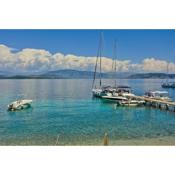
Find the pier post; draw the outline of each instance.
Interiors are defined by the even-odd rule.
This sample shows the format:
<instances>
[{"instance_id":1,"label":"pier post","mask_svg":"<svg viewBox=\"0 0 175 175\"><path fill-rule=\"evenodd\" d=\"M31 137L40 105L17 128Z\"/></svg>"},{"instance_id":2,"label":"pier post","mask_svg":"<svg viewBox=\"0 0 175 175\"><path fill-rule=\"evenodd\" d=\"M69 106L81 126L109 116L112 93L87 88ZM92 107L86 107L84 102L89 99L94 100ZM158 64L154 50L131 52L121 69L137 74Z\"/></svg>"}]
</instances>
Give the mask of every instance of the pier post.
<instances>
[{"instance_id":1,"label":"pier post","mask_svg":"<svg viewBox=\"0 0 175 175\"><path fill-rule=\"evenodd\" d=\"M109 134L105 133L103 141L103 145L105 146L109 145L109 140L108 135Z\"/></svg>"},{"instance_id":2,"label":"pier post","mask_svg":"<svg viewBox=\"0 0 175 175\"><path fill-rule=\"evenodd\" d=\"M165 109L168 110L169 110L169 106L170 105L166 104Z\"/></svg>"},{"instance_id":3,"label":"pier post","mask_svg":"<svg viewBox=\"0 0 175 175\"><path fill-rule=\"evenodd\" d=\"M58 133L56 140L55 147L58 143L59 137L60 135Z\"/></svg>"},{"instance_id":4,"label":"pier post","mask_svg":"<svg viewBox=\"0 0 175 175\"><path fill-rule=\"evenodd\" d=\"M157 108L157 103L155 101L154 107Z\"/></svg>"},{"instance_id":5,"label":"pier post","mask_svg":"<svg viewBox=\"0 0 175 175\"><path fill-rule=\"evenodd\" d=\"M157 108L157 104L158 103L154 102L152 103L154 108Z\"/></svg>"},{"instance_id":6,"label":"pier post","mask_svg":"<svg viewBox=\"0 0 175 175\"><path fill-rule=\"evenodd\" d=\"M159 109L162 109L161 103L159 103L158 107L159 105Z\"/></svg>"}]
</instances>

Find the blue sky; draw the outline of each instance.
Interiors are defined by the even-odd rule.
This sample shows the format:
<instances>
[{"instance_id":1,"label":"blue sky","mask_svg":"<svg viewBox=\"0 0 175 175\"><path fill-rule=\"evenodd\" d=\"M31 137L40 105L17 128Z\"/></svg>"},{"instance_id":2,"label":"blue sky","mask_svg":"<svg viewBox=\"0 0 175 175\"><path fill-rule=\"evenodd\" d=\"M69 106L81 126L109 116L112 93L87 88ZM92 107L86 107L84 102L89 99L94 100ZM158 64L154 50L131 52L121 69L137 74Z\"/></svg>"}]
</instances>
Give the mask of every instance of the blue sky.
<instances>
[{"instance_id":1,"label":"blue sky","mask_svg":"<svg viewBox=\"0 0 175 175\"><path fill-rule=\"evenodd\" d=\"M117 71L130 72L167 72L167 65L169 65L169 72L175 73L175 64L174 60L175 56L175 30L0 30L0 70L9 70L26 72L37 71L35 72L65 69L69 69L93 71L96 61L96 57L100 34L102 31L104 36L104 45L102 65L102 71L111 71L112 65L112 61L114 40L117 39Z\"/></svg>"},{"instance_id":2,"label":"blue sky","mask_svg":"<svg viewBox=\"0 0 175 175\"><path fill-rule=\"evenodd\" d=\"M100 32L103 31L104 35L104 56L108 57L112 57L112 53L113 41L116 37L117 43L117 56L121 59L129 59L136 63L140 63L144 58L148 57L152 57L166 60L170 61L174 61L175 55L175 30L0 30L0 44L3 44L9 47L15 48L20 50L24 48L28 48L43 49L47 50L53 54L59 52L65 54L71 54L83 56L96 56L97 48L99 37Z\"/></svg>"}]
</instances>

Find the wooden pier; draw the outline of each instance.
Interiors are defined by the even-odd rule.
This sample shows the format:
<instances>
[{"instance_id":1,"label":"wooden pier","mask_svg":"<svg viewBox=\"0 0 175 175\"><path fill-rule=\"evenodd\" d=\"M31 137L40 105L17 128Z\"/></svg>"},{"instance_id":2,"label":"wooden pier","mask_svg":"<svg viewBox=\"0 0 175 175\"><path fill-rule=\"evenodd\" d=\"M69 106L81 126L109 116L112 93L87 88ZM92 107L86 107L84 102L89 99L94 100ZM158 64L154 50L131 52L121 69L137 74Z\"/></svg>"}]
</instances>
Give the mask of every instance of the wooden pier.
<instances>
[{"instance_id":1,"label":"wooden pier","mask_svg":"<svg viewBox=\"0 0 175 175\"><path fill-rule=\"evenodd\" d=\"M146 105L150 105L149 106L157 108L171 111L175 112L175 102L171 101L161 100L150 98L142 96L135 96L136 99L140 100L144 100L146 103Z\"/></svg>"}]
</instances>

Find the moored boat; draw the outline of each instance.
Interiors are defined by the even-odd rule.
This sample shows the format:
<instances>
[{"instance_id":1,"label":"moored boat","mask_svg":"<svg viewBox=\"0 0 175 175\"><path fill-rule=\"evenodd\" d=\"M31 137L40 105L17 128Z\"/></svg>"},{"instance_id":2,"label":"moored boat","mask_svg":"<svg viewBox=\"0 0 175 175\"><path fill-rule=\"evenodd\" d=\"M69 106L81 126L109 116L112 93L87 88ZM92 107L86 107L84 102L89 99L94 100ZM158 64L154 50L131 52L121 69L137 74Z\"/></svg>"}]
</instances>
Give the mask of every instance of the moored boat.
<instances>
[{"instance_id":1,"label":"moored boat","mask_svg":"<svg viewBox=\"0 0 175 175\"><path fill-rule=\"evenodd\" d=\"M128 86L118 86L117 88L113 88L111 92L110 90L106 91L109 92L104 95L102 95L103 100L104 99L117 100L127 100L129 98L135 97L135 96L132 92L130 87Z\"/></svg>"},{"instance_id":2,"label":"moored boat","mask_svg":"<svg viewBox=\"0 0 175 175\"><path fill-rule=\"evenodd\" d=\"M13 102L8 105L8 111L13 111L25 109L30 107L32 102L32 100L25 99L23 100L18 100Z\"/></svg>"},{"instance_id":3,"label":"moored boat","mask_svg":"<svg viewBox=\"0 0 175 175\"><path fill-rule=\"evenodd\" d=\"M167 101L171 101L171 97L170 99L169 95L167 91L149 91L145 93L144 97L149 98L155 99L158 100Z\"/></svg>"},{"instance_id":4,"label":"moored boat","mask_svg":"<svg viewBox=\"0 0 175 175\"><path fill-rule=\"evenodd\" d=\"M130 99L126 99L128 100L124 100L118 101L117 105L120 106L133 106L134 107L138 106L142 106L146 103L145 102L144 100Z\"/></svg>"},{"instance_id":5,"label":"moored boat","mask_svg":"<svg viewBox=\"0 0 175 175\"><path fill-rule=\"evenodd\" d=\"M100 36L99 45L96 61L94 75L93 79L92 88L92 93L94 97L101 97L101 94L103 90L102 89L102 77L101 70L102 72L101 67L102 57L101 59L102 55L102 47L103 47L102 43L102 39L103 37L101 32ZM97 87L95 86L96 76L98 65L98 61L100 61L100 66L99 70L100 68L99 72L100 70L99 74L100 78L99 76L100 80L99 83L99 87Z\"/></svg>"},{"instance_id":6,"label":"moored boat","mask_svg":"<svg viewBox=\"0 0 175 175\"><path fill-rule=\"evenodd\" d=\"M111 95L105 95L101 97L101 98L105 100L109 100L114 102L118 101L127 100L127 98L122 96L116 96L109 94Z\"/></svg>"},{"instance_id":7,"label":"moored boat","mask_svg":"<svg viewBox=\"0 0 175 175\"><path fill-rule=\"evenodd\" d=\"M103 43L103 34L101 33L99 42L99 46L97 56L95 67L93 80L92 87L92 93L94 97L102 98L102 96L110 95L110 94L114 92L115 88L114 87L107 85L109 86L104 86L102 82L102 59ZM98 66L99 63L99 85L94 84L96 83L96 77ZM113 61L112 68L114 65L114 59ZM115 68L116 66L116 59L115 61ZM116 88L116 79L115 81L115 86Z\"/></svg>"},{"instance_id":8,"label":"moored boat","mask_svg":"<svg viewBox=\"0 0 175 175\"><path fill-rule=\"evenodd\" d=\"M104 86L100 88L96 88L92 89L93 96L102 98L104 96L111 96L114 92L115 94L116 89L110 86Z\"/></svg>"},{"instance_id":9,"label":"moored boat","mask_svg":"<svg viewBox=\"0 0 175 175\"><path fill-rule=\"evenodd\" d=\"M175 88L175 82L167 82L162 84L162 88Z\"/></svg>"},{"instance_id":10,"label":"moored boat","mask_svg":"<svg viewBox=\"0 0 175 175\"><path fill-rule=\"evenodd\" d=\"M116 92L120 95L126 97L133 97L136 95L132 93L132 91L131 87L127 86L118 86Z\"/></svg>"},{"instance_id":11,"label":"moored boat","mask_svg":"<svg viewBox=\"0 0 175 175\"><path fill-rule=\"evenodd\" d=\"M169 63L167 63L167 72L166 77L167 75L166 81L161 85L163 89L164 88L175 88L175 82L169 82L169 74L168 76L169 70Z\"/></svg>"}]
</instances>

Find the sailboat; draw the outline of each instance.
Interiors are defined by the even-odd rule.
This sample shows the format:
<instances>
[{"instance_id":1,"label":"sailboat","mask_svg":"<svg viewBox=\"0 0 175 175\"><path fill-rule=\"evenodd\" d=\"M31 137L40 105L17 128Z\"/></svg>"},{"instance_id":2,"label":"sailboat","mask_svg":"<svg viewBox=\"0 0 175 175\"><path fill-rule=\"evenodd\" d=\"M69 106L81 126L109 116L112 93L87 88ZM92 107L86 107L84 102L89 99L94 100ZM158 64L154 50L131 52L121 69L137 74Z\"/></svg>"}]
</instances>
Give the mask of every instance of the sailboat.
<instances>
[{"instance_id":1,"label":"sailboat","mask_svg":"<svg viewBox=\"0 0 175 175\"><path fill-rule=\"evenodd\" d=\"M168 77L169 79L168 75L169 69L169 64L167 62L167 75L166 82L165 82L161 85L163 89L164 88L175 88L175 82L169 82Z\"/></svg>"},{"instance_id":2,"label":"sailboat","mask_svg":"<svg viewBox=\"0 0 175 175\"><path fill-rule=\"evenodd\" d=\"M96 61L94 74L92 88L92 92L94 97L98 97L100 98L104 95L108 93L109 91L113 91L112 90L110 86L102 86L102 59L103 43L103 35L101 32L100 37L99 44L98 48L97 57ZM97 71L98 65L98 61L99 63L99 87L96 87L95 84Z\"/></svg>"},{"instance_id":3,"label":"sailboat","mask_svg":"<svg viewBox=\"0 0 175 175\"><path fill-rule=\"evenodd\" d=\"M101 32L100 38L98 51L97 56L95 68L94 75L93 83L92 88L92 92L94 97L97 97L102 98L106 96L109 97L113 95L114 94L115 94L117 86L116 83L116 79L113 80L115 80L114 85L114 87L110 86L111 85L106 86L102 86L102 57L103 41L103 35ZM96 86L94 88L96 77L97 68L98 64L98 60L100 62L99 71L100 81L98 89ZM115 56L116 58L116 53L114 52L114 57L112 65L112 69L114 68L116 74L116 61ZM114 46L114 51L116 50L116 40Z\"/></svg>"},{"instance_id":4,"label":"sailboat","mask_svg":"<svg viewBox=\"0 0 175 175\"><path fill-rule=\"evenodd\" d=\"M145 102L144 101L138 100L136 99L134 94L132 92L131 88L128 86L117 86L116 76L115 76L114 81L114 86L113 91L109 91L105 94L101 96L102 99L113 102L117 103L118 105L127 106L136 106L141 105ZM114 46L113 63L113 67L112 65L115 75L116 75L117 72L116 63L117 58L116 53L116 39L114 42Z\"/></svg>"},{"instance_id":5,"label":"sailboat","mask_svg":"<svg viewBox=\"0 0 175 175\"><path fill-rule=\"evenodd\" d=\"M100 97L101 95L102 90L101 83L101 61L102 47L102 34L101 32L99 43L97 55L96 61L94 74L92 88L92 92L94 97ZM98 66L98 62L100 58L100 84L98 88L95 86L96 74Z\"/></svg>"},{"instance_id":6,"label":"sailboat","mask_svg":"<svg viewBox=\"0 0 175 175\"><path fill-rule=\"evenodd\" d=\"M107 89L105 94L103 93L101 97L102 98L108 100L116 101L117 100L127 100L127 98L120 95L120 97L117 91L118 89L116 79L116 71L117 73L116 68L116 40L114 40L114 44L113 57L112 67L114 78L115 76L114 81L114 87L110 87L110 90L109 88Z\"/></svg>"}]
</instances>

